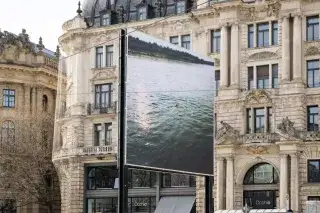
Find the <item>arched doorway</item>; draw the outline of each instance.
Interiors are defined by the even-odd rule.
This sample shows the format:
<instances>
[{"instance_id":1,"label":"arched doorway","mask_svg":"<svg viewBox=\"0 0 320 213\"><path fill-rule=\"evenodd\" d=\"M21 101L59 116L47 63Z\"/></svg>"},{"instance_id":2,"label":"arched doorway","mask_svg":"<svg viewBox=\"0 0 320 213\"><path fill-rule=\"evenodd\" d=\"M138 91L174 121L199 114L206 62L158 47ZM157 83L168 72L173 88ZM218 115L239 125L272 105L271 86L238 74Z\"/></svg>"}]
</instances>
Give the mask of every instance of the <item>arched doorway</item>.
<instances>
[{"instance_id":1,"label":"arched doorway","mask_svg":"<svg viewBox=\"0 0 320 213\"><path fill-rule=\"evenodd\" d=\"M277 207L277 200L279 188L278 184L279 182L279 176L276 170L271 164L267 163L260 163L251 167L246 174L244 178L243 185L244 190L243 191L243 198L244 206L247 202L247 204L254 209L273 209Z\"/></svg>"}]
</instances>

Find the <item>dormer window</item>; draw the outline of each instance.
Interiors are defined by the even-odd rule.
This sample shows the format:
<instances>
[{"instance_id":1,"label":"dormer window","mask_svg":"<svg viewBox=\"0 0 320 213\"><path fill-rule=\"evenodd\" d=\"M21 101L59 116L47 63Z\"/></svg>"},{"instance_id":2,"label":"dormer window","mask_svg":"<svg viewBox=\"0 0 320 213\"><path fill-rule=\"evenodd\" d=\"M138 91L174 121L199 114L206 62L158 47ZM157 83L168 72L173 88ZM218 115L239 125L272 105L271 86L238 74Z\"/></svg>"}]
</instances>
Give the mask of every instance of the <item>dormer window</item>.
<instances>
[{"instance_id":1,"label":"dormer window","mask_svg":"<svg viewBox=\"0 0 320 213\"><path fill-rule=\"evenodd\" d=\"M95 17L95 22L94 23L96 27L100 27L101 25L100 15L99 17Z\"/></svg>"},{"instance_id":2,"label":"dormer window","mask_svg":"<svg viewBox=\"0 0 320 213\"><path fill-rule=\"evenodd\" d=\"M138 8L138 20L143 20L147 19L147 7L145 6Z\"/></svg>"},{"instance_id":3,"label":"dormer window","mask_svg":"<svg viewBox=\"0 0 320 213\"><path fill-rule=\"evenodd\" d=\"M176 4L176 13L178 14L185 13L186 3L185 1L178 1Z\"/></svg>"},{"instance_id":4,"label":"dormer window","mask_svg":"<svg viewBox=\"0 0 320 213\"><path fill-rule=\"evenodd\" d=\"M111 21L110 23L110 14L106 13L104 14L102 14L101 17L101 26L106 26L110 25Z\"/></svg>"}]
</instances>

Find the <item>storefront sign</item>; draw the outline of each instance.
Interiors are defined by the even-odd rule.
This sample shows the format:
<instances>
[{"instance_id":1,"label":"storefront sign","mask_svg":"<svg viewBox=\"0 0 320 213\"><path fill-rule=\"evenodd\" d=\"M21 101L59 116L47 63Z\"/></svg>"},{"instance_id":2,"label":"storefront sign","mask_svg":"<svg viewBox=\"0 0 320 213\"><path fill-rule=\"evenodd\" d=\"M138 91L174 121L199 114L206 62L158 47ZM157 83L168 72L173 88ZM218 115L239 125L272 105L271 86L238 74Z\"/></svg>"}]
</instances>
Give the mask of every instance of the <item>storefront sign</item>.
<instances>
[{"instance_id":1,"label":"storefront sign","mask_svg":"<svg viewBox=\"0 0 320 213\"><path fill-rule=\"evenodd\" d=\"M254 209L273 209L274 207L274 198L271 194L271 196L263 196L259 195L261 196L253 196L252 201L252 205Z\"/></svg>"}]
</instances>

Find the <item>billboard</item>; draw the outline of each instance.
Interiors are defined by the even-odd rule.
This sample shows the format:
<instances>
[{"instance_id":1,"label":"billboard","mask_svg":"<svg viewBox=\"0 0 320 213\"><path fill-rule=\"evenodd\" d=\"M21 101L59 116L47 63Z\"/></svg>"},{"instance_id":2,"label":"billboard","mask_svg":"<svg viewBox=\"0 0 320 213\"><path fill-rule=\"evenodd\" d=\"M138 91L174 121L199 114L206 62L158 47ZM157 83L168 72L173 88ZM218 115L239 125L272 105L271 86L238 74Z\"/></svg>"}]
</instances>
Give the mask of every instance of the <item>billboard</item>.
<instances>
[{"instance_id":1,"label":"billboard","mask_svg":"<svg viewBox=\"0 0 320 213\"><path fill-rule=\"evenodd\" d=\"M213 116L214 82L214 64L210 58L204 57L179 46L138 31L129 28L127 32L126 85L126 131L125 164L136 167L203 175L213 175Z\"/></svg>"}]
</instances>

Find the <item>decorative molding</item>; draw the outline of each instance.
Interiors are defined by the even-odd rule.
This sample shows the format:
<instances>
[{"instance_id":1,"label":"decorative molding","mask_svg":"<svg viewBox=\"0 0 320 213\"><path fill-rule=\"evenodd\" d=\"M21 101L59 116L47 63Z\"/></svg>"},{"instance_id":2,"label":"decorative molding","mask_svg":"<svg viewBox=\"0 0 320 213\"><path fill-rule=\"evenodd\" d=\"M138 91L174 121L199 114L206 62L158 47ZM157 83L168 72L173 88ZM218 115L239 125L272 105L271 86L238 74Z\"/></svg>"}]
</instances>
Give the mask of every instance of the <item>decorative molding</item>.
<instances>
[{"instance_id":1,"label":"decorative molding","mask_svg":"<svg viewBox=\"0 0 320 213\"><path fill-rule=\"evenodd\" d=\"M301 140L301 132L294 128L294 122L293 122L287 117L285 118L283 118L281 123L277 125L276 131L279 135L288 140Z\"/></svg>"},{"instance_id":2,"label":"decorative molding","mask_svg":"<svg viewBox=\"0 0 320 213\"><path fill-rule=\"evenodd\" d=\"M255 89L253 90L252 90L246 95L245 99L245 103L246 105L261 104L271 104L272 102L272 98L271 100L270 95L266 90L260 89Z\"/></svg>"},{"instance_id":3,"label":"decorative molding","mask_svg":"<svg viewBox=\"0 0 320 213\"><path fill-rule=\"evenodd\" d=\"M248 154L256 154L254 155L259 154L257 155L264 154L269 154L268 149L268 147L266 146L256 145L253 145L246 147L246 150Z\"/></svg>"},{"instance_id":4,"label":"decorative molding","mask_svg":"<svg viewBox=\"0 0 320 213\"><path fill-rule=\"evenodd\" d=\"M307 144L309 145L305 145L301 153L301 157L305 158L306 159L319 158L320 156L320 145L316 144Z\"/></svg>"},{"instance_id":5,"label":"decorative molding","mask_svg":"<svg viewBox=\"0 0 320 213\"><path fill-rule=\"evenodd\" d=\"M240 135L239 131L234 129L234 128L227 123L223 121L220 122L222 126L217 132L216 139L216 144L222 145L221 144L225 145L230 144L235 144L239 142L238 139Z\"/></svg>"},{"instance_id":6,"label":"decorative molding","mask_svg":"<svg viewBox=\"0 0 320 213\"><path fill-rule=\"evenodd\" d=\"M314 46L312 46L308 47L305 51L305 56L309 56L318 55L320 54L320 51L318 47Z\"/></svg>"},{"instance_id":7,"label":"decorative molding","mask_svg":"<svg viewBox=\"0 0 320 213\"><path fill-rule=\"evenodd\" d=\"M273 52L272 52L262 51L264 52L260 52L254 53L248 57L248 61L252 61L265 60L276 59L278 58L278 54Z\"/></svg>"}]
</instances>

